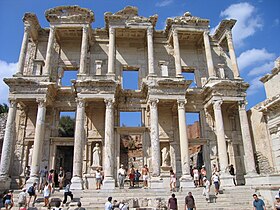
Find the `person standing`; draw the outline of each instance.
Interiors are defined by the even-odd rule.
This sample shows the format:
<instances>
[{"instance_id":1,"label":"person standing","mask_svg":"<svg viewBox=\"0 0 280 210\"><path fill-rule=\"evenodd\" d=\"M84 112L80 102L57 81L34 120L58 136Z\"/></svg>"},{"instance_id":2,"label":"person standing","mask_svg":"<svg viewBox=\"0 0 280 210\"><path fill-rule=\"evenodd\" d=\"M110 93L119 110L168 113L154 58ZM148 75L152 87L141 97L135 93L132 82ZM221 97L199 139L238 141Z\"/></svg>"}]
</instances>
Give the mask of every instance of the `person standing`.
<instances>
[{"instance_id":1,"label":"person standing","mask_svg":"<svg viewBox=\"0 0 280 210\"><path fill-rule=\"evenodd\" d=\"M210 181L205 177L203 177L204 188L203 189L203 195L206 196L206 200L209 204L210 202L210 194L209 196L210 190Z\"/></svg>"},{"instance_id":2,"label":"person standing","mask_svg":"<svg viewBox=\"0 0 280 210\"><path fill-rule=\"evenodd\" d=\"M64 205L67 201L67 196L70 196L72 202L73 200L73 195L71 191L70 190L71 182L69 182L66 186L64 192L64 198L63 203Z\"/></svg>"},{"instance_id":3,"label":"person standing","mask_svg":"<svg viewBox=\"0 0 280 210\"><path fill-rule=\"evenodd\" d=\"M47 182L45 182L44 191L43 193L44 197L44 207L48 207L49 205L49 198L51 194L51 187L49 183Z\"/></svg>"},{"instance_id":4,"label":"person standing","mask_svg":"<svg viewBox=\"0 0 280 210\"><path fill-rule=\"evenodd\" d=\"M59 189L62 189L64 184L65 171L64 171L63 167L60 167L58 175Z\"/></svg>"},{"instance_id":5,"label":"person standing","mask_svg":"<svg viewBox=\"0 0 280 210\"><path fill-rule=\"evenodd\" d=\"M235 174L235 170L232 164L230 165L229 166L229 172L232 177L233 175L233 182L236 187L236 181Z\"/></svg>"},{"instance_id":6,"label":"person standing","mask_svg":"<svg viewBox=\"0 0 280 210\"><path fill-rule=\"evenodd\" d=\"M44 187L44 185L47 180L48 173L47 166L45 166L43 170L42 168L39 173L40 177L39 184L39 190L41 193L41 191Z\"/></svg>"},{"instance_id":7,"label":"person standing","mask_svg":"<svg viewBox=\"0 0 280 210\"><path fill-rule=\"evenodd\" d=\"M105 210L112 210L113 209L112 198L113 197L108 197L108 199L106 203L105 204Z\"/></svg>"},{"instance_id":8,"label":"person standing","mask_svg":"<svg viewBox=\"0 0 280 210\"><path fill-rule=\"evenodd\" d=\"M37 197L36 192L37 183L33 183L33 185L29 187L28 191L29 197L28 203L27 206L29 207L31 199L32 199L33 196L34 198L32 205L34 206L35 202Z\"/></svg>"},{"instance_id":9,"label":"person standing","mask_svg":"<svg viewBox=\"0 0 280 210\"><path fill-rule=\"evenodd\" d=\"M175 198L175 194L173 193L171 196L171 198L169 198L168 203L168 208L171 210L177 210L178 209L177 202L177 198Z\"/></svg>"},{"instance_id":10,"label":"person standing","mask_svg":"<svg viewBox=\"0 0 280 210\"><path fill-rule=\"evenodd\" d=\"M18 198L18 203L19 207L26 207L27 205L27 197L26 188L23 188L21 192L19 193Z\"/></svg>"},{"instance_id":11,"label":"person standing","mask_svg":"<svg viewBox=\"0 0 280 210\"><path fill-rule=\"evenodd\" d=\"M173 170L170 170L170 191L174 191L175 193L176 187L176 176Z\"/></svg>"},{"instance_id":12,"label":"person standing","mask_svg":"<svg viewBox=\"0 0 280 210\"><path fill-rule=\"evenodd\" d=\"M195 187L198 187L199 183L199 172L197 168L195 167L194 166L193 173L194 177L194 181Z\"/></svg>"},{"instance_id":13,"label":"person standing","mask_svg":"<svg viewBox=\"0 0 280 210\"><path fill-rule=\"evenodd\" d=\"M265 204L263 200L259 198L258 198L257 194L253 194L254 201L253 202L253 209L256 210L266 210Z\"/></svg>"},{"instance_id":14,"label":"person standing","mask_svg":"<svg viewBox=\"0 0 280 210\"><path fill-rule=\"evenodd\" d=\"M138 168L135 173L135 182L139 188L139 182L141 175L141 174L138 170Z\"/></svg>"},{"instance_id":15,"label":"person standing","mask_svg":"<svg viewBox=\"0 0 280 210\"><path fill-rule=\"evenodd\" d=\"M101 189L102 174L99 169L99 167L96 171L96 177L95 175L96 179L96 190Z\"/></svg>"},{"instance_id":16,"label":"person standing","mask_svg":"<svg viewBox=\"0 0 280 210\"><path fill-rule=\"evenodd\" d=\"M142 169L143 183L144 190L146 188L148 188L148 178L149 170L147 166L147 165L146 163Z\"/></svg>"},{"instance_id":17,"label":"person standing","mask_svg":"<svg viewBox=\"0 0 280 210\"><path fill-rule=\"evenodd\" d=\"M191 192L190 193L189 191L188 196L185 197L185 210L196 210L195 201L193 196Z\"/></svg>"},{"instance_id":18,"label":"person standing","mask_svg":"<svg viewBox=\"0 0 280 210\"><path fill-rule=\"evenodd\" d=\"M135 172L134 166L132 165L130 169L129 176L130 183L130 187L134 187Z\"/></svg>"},{"instance_id":19,"label":"person standing","mask_svg":"<svg viewBox=\"0 0 280 210\"><path fill-rule=\"evenodd\" d=\"M24 183L26 186L27 181L30 177L30 172L31 174L30 170L30 166L26 166L24 173L25 179L25 183Z\"/></svg>"},{"instance_id":20,"label":"person standing","mask_svg":"<svg viewBox=\"0 0 280 210\"><path fill-rule=\"evenodd\" d=\"M122 189L124 188L124 182L126 175L126 169L125 171L124 166L122 163L121 166L118 170L118 176L119 184L119 188Z\"/></svg>"},{"instance_id":21,"label":"person standing","mask_svg":"<svg viewBox=\"0 0 280 210\"><path fill-rule=\"evenodd\" d=\"M218 195L219 191L220 182L219 173L217 172L215 172L212 177L212 180L214 184L215 188L215 194Z\"/></svg>"},{"instance_id":22,"label":"person standing","mask_svg":"<svg viewBox=\"0 0 280 210\"><path fill-rule=\"evenodd\" d=\"M49 183L51 187L51 191L53 194L54 190L54 186L55 188L54 181L54 171L52 168L49 172L48 177L48 183Z\"/></svg>"}]
</instances>

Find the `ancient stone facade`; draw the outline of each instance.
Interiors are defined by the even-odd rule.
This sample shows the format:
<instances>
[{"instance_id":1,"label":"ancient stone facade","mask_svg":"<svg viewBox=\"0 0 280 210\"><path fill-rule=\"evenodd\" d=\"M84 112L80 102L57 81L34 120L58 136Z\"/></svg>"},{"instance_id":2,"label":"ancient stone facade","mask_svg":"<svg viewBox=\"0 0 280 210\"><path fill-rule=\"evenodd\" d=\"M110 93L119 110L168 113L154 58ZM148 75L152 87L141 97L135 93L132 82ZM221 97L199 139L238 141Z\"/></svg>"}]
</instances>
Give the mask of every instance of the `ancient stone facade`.
<instances>
[{"instance_id":1,"label":"ancient stone facade","mask_svg":"<svg viewBox=\"0 0 280 210\"><path fill-rule=\"evenodd\" d=\"M249 85L240 78L233 45L231 30L236 20L223 20L213 35L209 35L209 20L193 16L187 11L183 16L166 19L166 28L161 31L155 30L157 15L146 17L139 16L137 7L127 7L115 13L105 12L105 27L101 29L91 27L95 15L91 10L74 6L63 6L47 10L45 16L51 27L45 28L41 27L35 14L26 13L23 19L25 27L19 61L18 72L12 77L4 80L10 89L9 99L10 105L1 160L0 175L1 187L19 186L24 178L24 167L31 163L31 177L28 184L38 180L39 169L46 165L50 168L59 168L58 163L66 165L72 173L72 189L94 188L94 169L92 165L92 151L97 142L101 149L101 163L104 173L103 189L112 189L116 187L117 169L126 157L124 151L135 156L130 161L137 161L137 168L147 163L150 170L150 188L168 187L169 170L173 169L178 176L181 187L193 187L190 172L190 156L194 147L202 151L203 161L209 172L213 163L218 164L223 185L233 185L232 180L227 171L227 166L232 163L236 169L238 184L248 184L248 179L256 174L253 150L245 108L246 102L246 91ZM66 111L75 111L75 133L73 138L58 137L58 126L60 113ZM124 111L129 112L141 112L141 127L121 127L119 113ZM186 112L199 113L199 135L193 139L187 135ZM138 90L127 90L122 87L123 71L138 71ZM68 71L76 71L77 79L72 80L72 86L64 86L61 81ZM196 81L185 79L184 74L193 74ZM126 145L124 139L132 140L131 145ZM168 160L160 160L168 154ZM197 86L190 86L193 81Z\"/></svg>"}]
</instances>

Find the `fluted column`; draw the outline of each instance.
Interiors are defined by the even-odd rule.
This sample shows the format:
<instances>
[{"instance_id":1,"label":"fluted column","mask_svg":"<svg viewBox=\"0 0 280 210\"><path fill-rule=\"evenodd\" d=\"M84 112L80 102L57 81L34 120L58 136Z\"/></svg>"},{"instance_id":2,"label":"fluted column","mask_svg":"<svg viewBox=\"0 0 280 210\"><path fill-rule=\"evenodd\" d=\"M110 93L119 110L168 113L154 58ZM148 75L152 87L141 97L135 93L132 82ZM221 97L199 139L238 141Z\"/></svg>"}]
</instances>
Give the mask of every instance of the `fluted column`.
<instances>
[{"instance_id":1,"label":"fluted column","mask_svg":"<svg viewBox=\"0 0 280 210\"><path fill-rule=\"evenodd\" d=\"M239 70L236 57L235 53L234 48L232 37L232 34L230 30L229 29L226 33L226 37L228 45L230 58L231 60L232 67L234 78L239 78L240 74L239 75Z\"/></svg>"},{"instance_id":2,"label":"fluted column","mask_svg":"<svg viewBox=\"0 0 280 210\"><path fill-rule=\"evenodd\" d=\"M82 39L81 50L80 63L79 74L86 74L87 55L88 47L88 37L89 25L88 27L87 25L83 27Z\"/></svg>"},{"instance_id":3,"label":"fluted column","mask_svg":"<svg viewBox=\"0 0 280 210\"><path fill-rule=\"evenodd\" d=\"M252 142L251 138L250 133L247 115L246 110L246 104L244 101L240 101L239 104L239 114L241 129L243 143L245 154L245 158L244 156L246 174L249 175L256 175L256 169L254 157Z\"/></svg>"},{"instance_id":4,"label":"fluted column","mask_svg":"<svg viewBox=\"0 0 280 210\"><path fill-rule=\"evenodd\" d=\"M222 100L218 100L213 103L214 114L215 118L215 123L217 140L218 148L218 154L219 158L220 170L222 173L225 173L228 165L228 160L226 143L224 127L222 112L221 108L222 102Z\"/></svg>"},{"instance_id":5,"label":"fluted column","mask_svg":"<svg viewBox=\"0 0 280 210\"><path fill-rule=\"evenodd\" d=\"M151 75L155 74L154 67L154 60L153 43L153 26L152 28L151 26L147 28L147 37L148 53L148 61L149 75Z\"/></svg>"},{"instance_id":6,"label":"fluted column","mask_svg":"<svg viewBox=\"0 0 280 210\"><path fill-rule=\"evenodd\" d=\"M35 134L34 139L34 143L32 155L31 174L28 183L31 184L34 182L38 182L39 180L39 173L42 156L42 147L44 139L45 130L45 126L46 106L46 100L44 99L37 99L38 105L37 115L36 120Z\"/></svg>"},{"instance_id":7,"label":"fluted column","mask_svg":"<svg viewBox=\"0 0 280 210\"><path fill-rule=\"evenodd\" d=\"M173 32L173 42L174 48L175 64L176 74L177 76L182 74L181 65L180 46L179 48L178 30L174 29Z\"/></svg>"},{"instance_id":8,"label":"fluted column","mask_svg":"<svg viewBox=\"0 0 280 210\"><path fill-rule=\"evenodd\" d=\"M77 104L76 116L75 131L74 150L73 167L73 175L71 189L83 189L82 173L83 157L83 150L85 142L85 132L84 128L85 114L85 100L81 98L77 98L76 100Z\"/></svg>"},{"instance_id":9,"label":"fluted column","mask_svg":"<svg viewBox=\"0 0 280 210\"><path fill-rule=\"evenodd\" d=\"M48 75L50 74L51 66L51 61L53 54L53 48L55 36L55 28L54 26L50 26L50 28L48 42L46 56L45 68L44 69L43 75Z\"/></svg>"},{"instance_id":10,"label":"fluted column","mask_svg":"<svg viewBox=\"0 0 280 210\"><path fill-rule=\"evenodd\" d=\"M105 99L104 101L106 105L105 122L105 145L104 166L104 185L106 189L111 189L115 187L114 184L114 163L116 159L115 157L114 148L114 99Z\"/></svg>"},{"instance_id":11,"label":"fluted column","mask_svg":"<svg viewBox=\"0 0 280 210\"><path fill-rule=\"evenodd\" d=\"M16 75L22 75L23 73L25 62L26 56L28 45L28 41L30 34L30 25L25 25L24 30L24 35L23 37L21 49L18 63L18 67Z\"/></svg>"},{"instance_id":12,"label":"fluted column","mask_svg":"<svg viewBox=\"0 0 280 210\"><path fill-rule=\"evenodd\" d=\"M8 114L6 125L2 150L1 160L0 171L0 177L7 178L8 178L9 174L10 165L11 161L12 150L14 142L14 138L15 120L17 108L17 102L14 100L10 100L10 105L9 109ZM1 190L1 186L0 188Z\"/></svg>"},{"instance_id":13,"label":"fluted column","mask_svg":"<svg viewBox=\"0 0 280 210\"><path fill-rule=\"evenodd\" d=\"M179 129L179 134L180 146L181 158L182 176L190 175L189 152L188 147L189 149L188 141L186 125L186 120L185 105L186 101L184 100L177 100L178 106L178 111Z\"/></svg>"},{"instance_id":14,"label":"fluted column","mask_svg":"<svg viewBox=\"0 0 280 210\"><path fill-rule=\"evenodd\" d=\"M160 175L160 167L161 163L160 158L161 151L160 150L159 136L158 119L158 110L157 105L159 101L158 99L151 99L149 100L150 108L150 132L151 146L152 166L152 176L155 177L159 177Z\"/></svg>"},{"instance_id":15,"label":"fluted column","mask_svg":"<svg viewBox=\"0 0 280 210\"><path fill-rule=\"evenodd\" d=\"M204 42L205 50L206 57L208 70L209 77L214 77L216 76L214 67L213 62L210 43L209 37L209 33L208 35L209 32L204 32L203 34L203 38Z\"/></svg>"},{"instance_id":16,"label":"fluted column","mask_svg":"<svg viewBox=\"0 0 280 210\"><path fill-rule=\"evenodd\" d=\"M109 45L108 62L108 74L115 74L115 70L114 66L115 60L115 28L109 27Z\"/></svg>"}]
</instances>

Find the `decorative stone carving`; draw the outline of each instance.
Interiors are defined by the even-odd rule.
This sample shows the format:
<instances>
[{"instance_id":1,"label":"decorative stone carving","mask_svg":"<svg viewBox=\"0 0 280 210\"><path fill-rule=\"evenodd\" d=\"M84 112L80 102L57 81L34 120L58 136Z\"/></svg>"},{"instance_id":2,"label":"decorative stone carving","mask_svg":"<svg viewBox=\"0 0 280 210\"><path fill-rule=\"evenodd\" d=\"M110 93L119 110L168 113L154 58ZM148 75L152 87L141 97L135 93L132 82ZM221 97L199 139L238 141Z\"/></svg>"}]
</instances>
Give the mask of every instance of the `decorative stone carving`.
<instances>
[{"instance_id":1,"label":"decorative stone carving","mask_svg":"<svg viewBox=\"0 0 280 210\"><path fill-rule=\"evenodd\" d=\"M102 166L101 165L101 151L98 143L96 143L95 146L92 151L92 167Z\"/></svg>"},{"instance_id":2,"label":"decorative stone carving","mask_svg":"<svg viewBox=\"0 0 280 210\"><path fill-rule=\"evenodd\" d=\"M170 153L166 147L165 147L161 150L162 158L162 165L160 165L164 167L165 166L170 166Z\"/></svg>"}]
</instances>

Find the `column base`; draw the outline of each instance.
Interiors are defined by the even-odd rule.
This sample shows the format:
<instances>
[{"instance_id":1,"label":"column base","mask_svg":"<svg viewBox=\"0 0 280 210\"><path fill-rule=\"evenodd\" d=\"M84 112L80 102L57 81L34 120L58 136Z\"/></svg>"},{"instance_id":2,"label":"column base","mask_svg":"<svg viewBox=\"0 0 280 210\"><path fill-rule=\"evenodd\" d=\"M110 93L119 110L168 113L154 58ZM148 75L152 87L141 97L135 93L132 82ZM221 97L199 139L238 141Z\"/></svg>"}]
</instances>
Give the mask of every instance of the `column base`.
<instances>
[{"instance_id":1,"label":"column base","mask_svg":"<svg viewBox=\"0 0 280 210\"><path fill-rule=\"evenodd\" d=\"M150 184L150 188L153 189L164 189L163 179L160 177L151 177Z\"/></svg>"},{"instance_id":2,"label":"column base","mask_svg":"<svg viewBox=\"0 0 280 210\"><path fill-rule=\"evenodd\" d=\"M189 188L193 188L195 187L194 182L191 176L189 175L184 175L179 179L180 185L180 190L182 191L186 191L188 187Z\"/></svg>"},{"instance_id":3,"label":"column base","mask_svg":"<svg viewBox=\"0 0 280 210\"><path fill-rule=\"evenodd\" d=\"M10 189L11 182L11 178L7 176L0 176L0 190L3 191Z\"/></svg>"},{"instance_id":4,"label":"column base","mask_svg":"<svg viewBox=\"0 0 280 210\"><path fill-rule=\"evenodd\" d=\"M84 183L82 178L80 177L74 177L71 179L71 183L72 183L70 188L74 190L83 190L83 185Z\"/></svg>"},{"instance_id":5,"label":"column base","mask_svg":"<svg viewBox=\"0 0 280 210\"><path fill-rule=\"evenodd\" d=\"M227 173L222 173L220 176L220 183L221 187L231 187L235 186L234 183L233 178L235 177Z\"/></svg>"},{"instance_id":6,"label":"column base","mask_svg":"<svg viewBox=\"0 0 280 210\"><path fill-rule=\"evenodd\" d=\"M29 187L33 185L33 183L37 183L37 187L38 187L39 181L39 177L37 176L32 176L27 180L25 188L26 186L27 190Z\"/></svg>"},{"instance_id":7,"label":"column base","mask_svg":"<svg viewBox=\"0 0 280 210\"><path fill-rule=\"evenodd\" d=\"M105 189L115 189L115 179L114 179L111 177L105 177L103 181L102 187L100 188Z\"/></svg>"}]
</instances>

